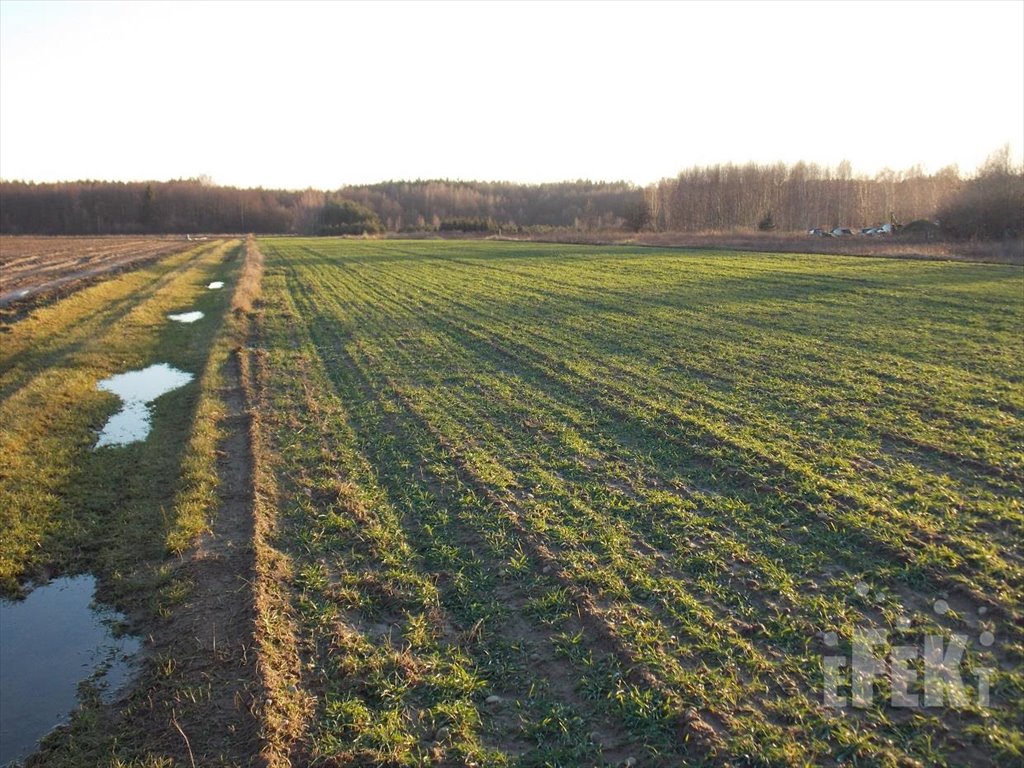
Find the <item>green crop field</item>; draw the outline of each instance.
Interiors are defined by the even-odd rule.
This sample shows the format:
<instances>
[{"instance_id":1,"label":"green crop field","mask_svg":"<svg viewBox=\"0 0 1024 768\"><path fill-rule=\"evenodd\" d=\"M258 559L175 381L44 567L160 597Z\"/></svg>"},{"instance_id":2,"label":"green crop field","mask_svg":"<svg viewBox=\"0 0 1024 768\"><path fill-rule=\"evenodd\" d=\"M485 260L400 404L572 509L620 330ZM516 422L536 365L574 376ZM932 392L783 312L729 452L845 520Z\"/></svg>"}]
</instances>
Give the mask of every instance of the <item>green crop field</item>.
<instances>
[{"instance_id":1,"label":"green crop field","mask_svg":"<svg viewBox=\"0 0 1024 768\"><path fill-rule=\"evenodd\" d=\"M1022 278L1018 268L888 260L469 242L379 242L267 239L263 310L252 356L261 388L260 427L276 580L265 647L276 693L266 715L270 742L299 763L537 765L825 764L912 765L999 763L1022 758L1022 505ZM825 706L826 657L852 658L855 631L886 629L888 646L914 647L922 657L927 637L965 637L966 651L951 658L967 699L924 706L920 657L901 664L919 706L891 706L891 676L877 675L871 699L853 707L848 668L833 691L847 707Z\"/></svg>"},{"instance_id":2,"label":"green crop field","mask_svg":"<svg viewBox=\"0 0 1024 768\"><path fill-rule=\"evenodd\" d=\"M150 645L134 690L110 706L93 699L45 747L36 765L505 766L855 766L1007 765L1024 760L1024 343L1024 275L1020 267L885 259L504 242L259 238L257 247L215 242L88 288L14 321L0 337L0 415L4 416L0 577L8 594L41 574L92 570L108 598L129 612ZM155 442L93 452L95 430L116 406L94 388L95 380L156 357L198 374L195 382L154 405ZM261 297L229 304L229 290L260 278L248 265L262 252ZM197 306L208 314L196 327L165 326L164 314ZM228 282L223 294L204 290L209 279Z\"/></svg>"}]
</instances>

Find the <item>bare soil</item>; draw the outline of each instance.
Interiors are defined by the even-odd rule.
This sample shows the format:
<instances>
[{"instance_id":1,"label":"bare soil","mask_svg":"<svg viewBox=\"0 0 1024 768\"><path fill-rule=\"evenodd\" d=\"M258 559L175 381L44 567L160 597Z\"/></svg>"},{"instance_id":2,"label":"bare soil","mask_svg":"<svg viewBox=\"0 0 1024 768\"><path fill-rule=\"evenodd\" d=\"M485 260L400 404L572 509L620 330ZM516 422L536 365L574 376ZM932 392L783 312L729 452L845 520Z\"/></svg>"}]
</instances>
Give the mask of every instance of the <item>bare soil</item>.
<instances>
[{"instance_id":1,"label":"bare soil","mask_svg":"<svg viewBox=\"0 0 1024 768\"><path fill-rule=\"evenodd\" d=\"M192 247L193 243L178 236L142 237L55 237L5 236L0 239L0 307L22 302L36 302L53 294L66 295L101 277L138 268L170 254Z\"/></svg>"},{"instance_id":2,"label":"bare soil","mask_svg":"<svg viewBox=\"0 0 1024 768\"><path fill-rule=\"evenodd\" d=\"M210 530L183 561L182 572L195 587L186 605L170 619L159 636L172 650L170 654L185 666L176 674L181 687L205 689L204 695L194 700L184 695L171 702L171 718L167 718L166 705L160 716L168 740L166 753L181 764L242 766L259 764L259 721L255 710L261 699L253 640L255 617L253 582L254 575L252 457L248 439L248 420L236 356L231 355L226 365L227 388L220 394L229 412L223 426L227 433L220 447L221 506Z\"/></svg>"},{"instance_id":3,"label":"bare soil","mask_svg":"<svg viewBox=\"0 0 1024 768\"><path fill-rule=\"evenodd\" d=\"M157 644L166 643L172 657L185 666L175 674L180 688L206 690L201 697L176 696L154 715L166 738L164 753L184 765L255 765L259 750L259 723L255 709L260 698L253 636L255 617L253 590L254 573L252 460L247 415L237 359L233 354L225 365L226 389L220 393L229 413L222 425L227 432L219 451L219 465L221 506L210 529L182 562L182 573L195 587L186 604L176 611L158 635Z\"/></svg>"}]
</instances>

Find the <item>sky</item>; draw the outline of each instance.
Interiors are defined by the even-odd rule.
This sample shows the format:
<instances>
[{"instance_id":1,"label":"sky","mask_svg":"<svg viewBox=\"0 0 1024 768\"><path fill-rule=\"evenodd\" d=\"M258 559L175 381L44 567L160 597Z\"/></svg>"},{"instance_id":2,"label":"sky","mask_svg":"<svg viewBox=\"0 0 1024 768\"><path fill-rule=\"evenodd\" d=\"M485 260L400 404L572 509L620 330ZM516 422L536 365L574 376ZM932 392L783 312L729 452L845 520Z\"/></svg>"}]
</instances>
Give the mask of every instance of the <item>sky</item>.
<instances>
[{"instance_id":1,"label":"sky","mask_svg":"<svg viewBox=\"0 0 1024 768\"><path fill-rule=\"evenodd\" d=\"M649 183L694 166L729 162L851 164L855 173L871 175L884 168L938 170L954 163L967 174L1005 144L1020 163L1024 141L1024 1L979 2L422 2L0 2L0 178L7 180L163 180L204 176L224 185L324 189L394 179L435 178L537 182L583 179Z\"/></svg>"}]
</instances>

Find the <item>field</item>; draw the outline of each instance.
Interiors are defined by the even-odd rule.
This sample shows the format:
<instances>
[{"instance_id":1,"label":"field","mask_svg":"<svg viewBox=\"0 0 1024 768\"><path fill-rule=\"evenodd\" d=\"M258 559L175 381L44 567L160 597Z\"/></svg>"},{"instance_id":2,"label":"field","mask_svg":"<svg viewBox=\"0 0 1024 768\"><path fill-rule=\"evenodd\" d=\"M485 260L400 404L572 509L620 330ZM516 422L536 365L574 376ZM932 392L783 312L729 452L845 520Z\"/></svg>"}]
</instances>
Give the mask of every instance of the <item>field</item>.
<instances>
[{"instance_id":1,"label":"field","mask_svg":"<svg viewBox=\"0 0 1024 768\"><path fill-rule=\"evenodd\" d=\"M66 294L88 281L115 272L133 269L172 253L183 251L189 247L188 241L180 237L55 237L5 236L0 239L0 309L18 300L23 306L31 296L37 301L55 293Z\"/></svg>"},{"instance_id":2,"label":"field","mask_svg":"<svg viewBox=\"0 0 1024 768\"><path fill-rule=\"evenodd\" d=\"M556 242L601 244L640 245L696 249L705 251L732 250L766 253L786 253L847 255L912 259L1024 265L1024 240L1018 238L999 241L953 241L901 234L894 237L859 235L836 237L811 236L807 233L746 231L691 233L632 233L626 236L620 231L588 233L562 231L536 237Z\"/></svg>"},{"instance_id":3,"label":"field","mask_svg":"<svg viewBox=\"0 0 1024 768\"><path fill-rule=\"evenodd\" d=\"M0 561L10 590L27 575L88 567L142 627L158 627L139 686L114 708L93 703L46 745L45 764L94 764L115 755L122 765L1003 765L1024 759L1024 277L1017 266L566 244L260 239L242 268L239 243L212 243L85 290L13 324L2 338L6 530ZM158 405L153 426L176 448L154 449L152 442L128 450L138 476L94 459L88 438L106 408L88 383L155 344L206 375L183 400ZM152 319L196 297L205 279L225 279L233 290L259 253L264 257L261 298L228 305L228 295L203 294L213 320L198 338ZM245 556L220 558L239 570L226 638L173 639L183 625L190 629L228 609L209 586L217 542L234 542ZM849 671L855 635L884 629L870 648L895 674L874 671L874 689L855 707ZM937 642L966 695L926 687L924 657ZM54 420L32 407L74 380L62 402L91 404ZM110 308L99 333L74 324ZM893 706L901 681L917 706ZM149 461L165 474L147 481Z\"/></svg>"}]
</instances>

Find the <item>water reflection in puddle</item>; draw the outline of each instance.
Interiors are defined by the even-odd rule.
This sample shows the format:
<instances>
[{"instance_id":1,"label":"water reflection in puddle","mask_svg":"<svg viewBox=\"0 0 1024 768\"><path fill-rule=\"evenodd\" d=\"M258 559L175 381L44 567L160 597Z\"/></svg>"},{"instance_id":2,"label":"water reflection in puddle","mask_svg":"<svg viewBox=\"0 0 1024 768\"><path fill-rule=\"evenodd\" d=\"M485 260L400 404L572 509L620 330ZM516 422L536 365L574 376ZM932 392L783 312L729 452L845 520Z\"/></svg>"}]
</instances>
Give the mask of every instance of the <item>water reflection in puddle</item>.
<instances>
[{"instance_id":1,"label":"water reflection in puddle","mask_svg":"<svg viewBox=\"0 0 1024 768\"><path fill-rule=\"evenodd\" d=\"M93 576L57 579L35 589L22 601L0 600L0 766L25 757L33 751L41 738L65 720L77 704L77 689L80 682L95 675L95 684L108 703L131 677L133 670L130 658L141 649L140 639L129 636L114 637L111 625L122 620L122 616L111 610L91 607L96 586Z\"/></svg>"},{"instance_id":2,"label":"water reflection in puddle","mask_svg":"<svg viewBox=\"0 0 1024 768\"><path fill-rule=\"evenodd\" d=\"M221 281L215 281L208 284L208 289L219 289L223 287L224 283Z\"/></svg>"},{"instance_id":3,"label":"water reflection in puddle","mask_svg":"<svg viewBox=\"0 0 1024 768\"><path fill-rule=\"evenodd\" d=\"M150 413L148 404L161 395L183 386L193 378L192 374L178 370L162 362L144 369L115 375L98 383L98 389L113 393L123 400L122 408L109 419L100 434L96 447L124 445L145 439L150 429Z\"/></svg>"},{"instance_id":4,"label":"water reflection in puddle","mask_svg":"<svg viewBox=\"0 0 1024 768\"><path fill-rule=\"evenodd\" d=\"M200 311L194 311L185 313L168 315L168 318L173 321L184 323L191 323L195 322L203 317L204 313Z\"/></svg>"}]
</instances>

